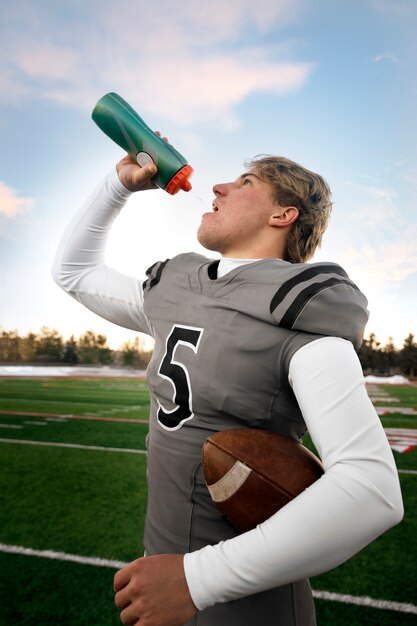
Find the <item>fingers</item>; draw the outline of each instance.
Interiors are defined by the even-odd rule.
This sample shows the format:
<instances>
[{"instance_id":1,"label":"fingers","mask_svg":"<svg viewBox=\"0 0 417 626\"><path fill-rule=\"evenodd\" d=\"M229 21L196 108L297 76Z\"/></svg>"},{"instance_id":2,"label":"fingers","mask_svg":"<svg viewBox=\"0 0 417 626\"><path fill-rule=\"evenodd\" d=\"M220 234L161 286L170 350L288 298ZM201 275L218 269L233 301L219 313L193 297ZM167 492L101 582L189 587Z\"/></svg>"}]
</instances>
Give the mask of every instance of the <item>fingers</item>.
<instances>
[{"instance_id":1,"label":"fingers","mask_svg":"<svg viewBox=\"0 0 417 626\"><path fill-rule=\"evenodd\" d=\"M121 610L120 617L121 622L126 626L133 626L139 623L139 619L137 603L138 598L132 595L132 577L134 573L134 568L139 560L138 559L119 571L114 575L115 606ZM135 599L135 603L133 603L133 599Z\"/></svg>"},{"instance_id":2,"label":"fingers","mask_svg":"<svg viewBox=\"0 0 417 626\"><path fill-rule=\"evenodd\" d=\"M132 574L132 569L134 565L138 559L120 570L115 574L113 581L114 592L116 593L120 591L127 586L130 581Z\"/></svg>"},{"instance_id":3,"label":"fingers","mask_svg":"<svg viewBox=\"0 0 417 626\"><path fill-rule=\"evenodd\" d=\"M130 155L127 155L117 163L116 167L119 178L122 183L128 190L133 192L148 189L153 189L158 188L152 179L158 171L154 163L145 164L139 165L135 158ZM165 143L169 143L167 137L161 135L160 131L155 131L155 134L162 139Z\"/></svg>"},{"instance_id":4,"label":"fingers","mask_svg":"<svg viewBox=\"0 0 417 626\"><path fill-rule=\"evenodd\" d=\"M132 575L132 564L129 564L128 566L117 572L114 578L114 585L115 597L114 602L116 607L121 610L120 619L123 624L127 626L133 626L138 623L139 619L137 611L132 604L131 591L129 587Z\"/></svg>"},{"instance_id":5,"label":"fingers","mask_svg":"<svg viewBox=\"0 0 417 626\"><path fill-rule=\"evenodd\" d=\"M124 609L130 605L131 603L129 592L127 589L123 589L119 591L115 594L115 596L114 603L118 609Z\"/></svg>"},{"instance_id":6,"label":"fingers","mask_svg":"<svg viewBox=\"0 0 417 626\"><path fill-rule=\"evenodd\" d=\"M118 572L114 576L115 602L116 606L121 610L120 619L127 626L135 626L139 624L166 626L179 626L188 622L196 612L189 590L184 571L183 562L183 555L156 555L137 559Z\"/></svg>"},{"instance_id":7,"label":"fingers","mask_svg":"<svg viewBox=\"0 0 417 626\"><path fill-rule=\"evenodd\" d=\"M147 189L155 188L156 186L152 179L157 172L157 166L153 163L148 164L143 167L139 166L135 159L128 155L119 161L116 166L117 172L120 180L125 187L132 192Z\"/></svg>"},{"instance_id":8,"label":"fingers","mask_svg":"<svg viewBox=\"0 0 417 626\"><path fill-rule=\"evenodd\" d=\"M135 190L143 188L149 188L152 177L156 174L157 170L156 166L153 164L149 164L143 167L139 166L135 166L129 171L128 175L128 179L131 185Z\"/></svg>"},{"instance_id":9,"label":"fingers","mask_svg":"<svg viewBox=\"0 0 417 626\"><path fill-rule=\"evenodd\" d=\"M160 131L155 131L155 134L161 138L164 142L169 143L169 141L167 137L161 135Z\"/></svg>"},{"instance_id":10,"label":"fingers","mask_svg":"<svg viewBox=\"0 0 417 626\"><path fill-rule=\"evenodd\" d=\"M130 607L120 613L120 618L121 622L127 626L133 626L139 623L140 619L133 610Z\"/></svg>"}]
</instances>

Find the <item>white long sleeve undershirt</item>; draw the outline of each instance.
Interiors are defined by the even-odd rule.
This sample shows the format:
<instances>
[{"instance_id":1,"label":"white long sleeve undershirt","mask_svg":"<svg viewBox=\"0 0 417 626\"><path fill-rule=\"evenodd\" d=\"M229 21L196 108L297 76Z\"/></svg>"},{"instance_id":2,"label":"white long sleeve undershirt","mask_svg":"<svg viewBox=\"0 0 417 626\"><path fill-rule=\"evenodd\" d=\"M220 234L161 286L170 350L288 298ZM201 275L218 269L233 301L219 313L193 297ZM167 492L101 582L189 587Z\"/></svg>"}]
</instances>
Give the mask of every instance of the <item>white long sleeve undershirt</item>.
<instances>
[{"instance_id":1,"label":"white long sleeve undershirt","mask_svg":"<svg viewBox=\"0 0 417 626\"><path fill-rule=\"evenodd\" d=\"M398 476L392 454L379 419L367 395L359 361L351 344L340 338L328 337L316 340L298 350L290 361L289 380L301 409L310 434L323 462L325 473L316 483L256 529L232 539L185 555L184 564L187 581L195 606L200 610L218 602L223 602L324 572L343 562L401 519L403 512ZM108 320L134 330L152 334L152 327L143 310L143 294L140 280L122 274L106 266L104 262L105 245L111 226L130 194L119 181L116 172L112 171L101 186L91 195L67 228L57 253L53 269L53 277L63 289L91 310ZM220 276L246 261L233 259L221 259L219 269Z\"/></svg>"},{"instance_id":2,"label":"white long sleeve undershirt","mask_svg":"<svg viewBox=\"0 0 417 626\"><path fill-rule=\"evenodd\" d=\"M150 324L143 310L143 295L141 280L121 273L105 264L105 252L108 236L112 225L131 194L121 183L114 168L88 198L67 226L57 251L52 270L53 278L61 288L89 309L111 322L130 329L152 335Z\"/></svg>"},{"instance_id":3,"label":"white long sleeve undershirt","mask_svg":"<svg viewBox=\"0 0 417 626\"><path fill-rule=\"evenodd\" d=\"M343 339L330 337L317 340L297 350L290 363L290 381L312 438L322 459L325 473L317 482L273 516L254 530L214 546L209 546L185 556L185 569L190 591L197 608L202 609L216 602L222 602L322 573L342 563L402 518L402 506L397 474L392 455L379 419L367 395L359 362L351 344Z\"/></svg>"}]
</instances>

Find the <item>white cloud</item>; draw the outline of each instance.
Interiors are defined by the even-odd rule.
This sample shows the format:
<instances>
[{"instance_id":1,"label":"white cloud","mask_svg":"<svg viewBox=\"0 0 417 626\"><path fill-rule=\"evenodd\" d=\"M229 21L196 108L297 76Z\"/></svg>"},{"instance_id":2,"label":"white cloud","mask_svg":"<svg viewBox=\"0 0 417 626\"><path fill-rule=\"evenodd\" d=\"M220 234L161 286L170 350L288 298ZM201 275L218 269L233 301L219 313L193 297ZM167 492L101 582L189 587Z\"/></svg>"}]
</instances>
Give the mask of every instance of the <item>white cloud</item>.
<instances>
[{"instance_id":1,"label":"white cloud","mask_svg":"<svg viewBox=\"0 0 417 626\"><path fill-rule=\"evenodd\" d=\"M386 52L380 53L376 55L373 59L374 63L379 63L385 61L393 63L398 63L399 61L398 57L393 53L388 51Z\"/></svg>"},{"instance_id":2,"label":"white cloud","mask_svg":"<svg viewBox=\"0 0 417 626\"><path fill-rule=\"evenodd\" d=\"M391 290L393 284L407 279L417 272L417 252L415 244L417 236L417 227L412 223L407 223L408 214L396 192L391 188L374 185L365 185L349 182L346 187L343 206L336 205L329 231L325 235L323 249L316 255L318 260L333 259L345 267L352 278L367 294L374 294L387 289Z\"/></svg>"},{"instance_id":3,"label":"white cloud","mask_svg":"<svg viewBox=\"0 0 417 626\"><path fill-rule=\"evenodd\" d=\"M193 123L203 119L207 121L221 119L232 124L236 122L235 107L252 93L265 91L275 94L283 94L296 91L303 86L312 69L311 65L300 63L285 63L269 62L264 54L248 51L244 54L223 56L217 55L197 61L191 58L173 59L157 59L151 68L142 73L142 83L136 87L132 82L130 92L137 102L146 107L146 94L151 92L154 98L152 108L154 112L170 117L180 123L186 121ZM154 71L160 80L154 83Z\"/></svg>"},{"instance_id":4,"label":"white cloud","mask_svg":"<svg viewBox=\"0 0 417 626\"><path fill-rule=\"evenodd\" d=\"M371 283L374 289L376 285L381 285L387 282L395 282L404 280L412 274L417 273L417 255L414 242L398 240L392 241L386 241L371 245L372 244L363 245L357 252L357 260L360 260L367 281Z\"/></svg>"},{"instance_id":5,"label":"white cloud","mask_svg":"<svg viewBox=\"0 0 417 626\"><path fill-rule=\"evenodd\" d=\"M33 205L33 198L28 198L20 197L15 190L9 187L0 180L0 214L9 218L13 218L20 214L28 213Z\"/></svg>"},{"instance_id":6,"label":"white cloud","mask_svg":"<svg viewBox=\"0 0 417 626\"><path fill-rule=\"evenodd\" d=\"M46 44L35 45L30 49L27 48L18 50L15 57L15 63L18 69L28 76L35 78L44 78L52 81L70 79L72 75L79 70L80 64L79 56L76 51L56 45Z\"/></svg>"},{"instance_id":7,"label":"white cloud","mask_svg":"<svg viewBox=\"0 0 417 626\"><path fill-rule=\"evenodd\" d=\"M391 242L385 243L383 247L384 258L381 270L385 269L385 275L390 276L392 281L400 281L405 279L417 272L417 254L414 236L412 242L408 236L406 241L397 240L396 242Z\"/></svg>"},{"instance_id":8,"label":"white cloud","mask_svg":"<svg viewBox=\"0 0 417 626\"><path fill-rule=\"evenodd\" d=\"M57 22L62 19L63 3L58 1L52 13L38 11L35 17L32 8L17 0L21 12L11 10L9 24L2 35L4 59L0 72L7 76L8 90L3 90L1 98L15 99L19 97L46 98L90 110L98 98L109 90L117 91L145 112L149 111L186 125L206 121L232 126L238 123L236 108L243 100L253 93L267 92L277 96L297 91L303 87L314 69L314 62L293 61L290 46L278 34L280 29L296 18L300 4L299 0L231 0L227 3L217 0L202 4L189 0L174 4L167 0L158 0L149 7L130 0L121 0L117 3L95 2L77 6L76 12L64 8L68 13L64 32ZM277 35L273 44L264 45L264 35Z\"/></svg>"},{"instance_id":9,"label":"white cloud","mask_svg":"<svg viewBox=\"0 0 417 626\"><path fill-rule=\"evenodd\" d=\"M347 226L351 225L356 229L359 222L363 232L369 233L369 229L379 229L384 225L389 228L399 216L396 193L393 189L374 185L361 185L350 181L346 186L346 192L345 197L348 198L349 205L349 222Z\"/></svg>"}]
</instances>

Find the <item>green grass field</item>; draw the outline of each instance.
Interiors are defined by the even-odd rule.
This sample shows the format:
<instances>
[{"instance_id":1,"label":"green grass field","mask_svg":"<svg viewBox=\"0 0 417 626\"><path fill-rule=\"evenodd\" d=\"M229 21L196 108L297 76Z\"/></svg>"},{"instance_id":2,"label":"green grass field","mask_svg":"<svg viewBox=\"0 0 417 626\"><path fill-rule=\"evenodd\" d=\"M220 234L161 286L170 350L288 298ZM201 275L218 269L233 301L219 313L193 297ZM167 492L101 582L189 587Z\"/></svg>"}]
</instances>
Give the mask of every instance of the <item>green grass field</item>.
<instances>
[{"instance_id":1,"label":"green grass field","mask_svg":"<svg viewBox=\"0 0 417 626\"><path fill-rule=\"evenodd\" d=\"M7 552L7 546L42 551L50 550L64 554L126 562L141 555L143 523L146 503L146 457L142 453L146 434L149 400L146 382L129 379L22 379L0 378L0 545L0 626L27 625L109 626L120 624L118 612L113 605L112 581L116 566L82 563ZM360 598L367 596L375 600L417 605L416 583L417 555L417 448L404 454L395 453L403 491L406 513L404 521L342 566L311 581L315 592L325 591ZM318 626L350 625L395 626L417 624L417 614L396 610L364 606L332 600L316 599ZM400 414L401 407L417 408L417 387L388 387L384 390L400 399L397 412L381 419L385 427L417 428L417 416Z\"/></svg>"}]
</instances>

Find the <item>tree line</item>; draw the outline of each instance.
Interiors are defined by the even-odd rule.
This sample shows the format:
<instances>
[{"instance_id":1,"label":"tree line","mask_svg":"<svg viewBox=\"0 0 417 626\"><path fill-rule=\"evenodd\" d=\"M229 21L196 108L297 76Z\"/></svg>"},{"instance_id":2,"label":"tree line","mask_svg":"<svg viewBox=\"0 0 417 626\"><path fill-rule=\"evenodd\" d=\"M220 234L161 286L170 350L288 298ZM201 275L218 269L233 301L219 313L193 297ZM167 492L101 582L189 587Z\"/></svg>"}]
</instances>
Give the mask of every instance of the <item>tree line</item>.
<instances>
[{"instance_id":1,"label":"tree line","mask_svg":"<svg viewBox=\"0 0 417 626\"><path fill-rule=\"evenodd\" d=\"M25 364L110 365L137 368L145 368L149 362L153 352L145 347L144 339L140 336L124 342L118 350L109 349L106 336L87 329L78 339L73 335L66 341L57 330L43 326L38 333L31 332L21 337L16 330L8 331L4 329L0 331L0 363L11 364ZM369 374L384 375L403 374L411 378L417 376L417 345L414 335L410 333L404 340L402 348L397 350L391 337L386 345L381 344L373 332L364 341L358 355L365 375Z\"/></svg>"},{"instance_id":2,"label":"tree line","mask_svg":"<svg viewBox=\"0 0 417 626\"><path fill-rule=\"evenodd\" d=\"M16 330L9 330L1 329L0 334L0 363L7 364L32 364L91 365L110 365L142 369L146 367L150 360L153 351L146 348L144 340L141 336L137 336L133 339L124 342L118 350L112 350L108 345L106 336L90 330L86 331L77 338L73 335L66 341L57 330L46 327L42 327L38 333L30 332L24 336L20 336Z\"/></svg>"},{"instance_id":3,"label":"tree line","mask_svg":"<svg viewBox=\"0 0 417 626\"><path fill-rule=\"evenodd\" d=\"M362 345L358 353L359 358L365 375L372 374L388 376L396 374L402 374L410 378L417 376L417 344L414 337L411 333L404 339L402 348L397 350L391 337L386 345L381 345L374 333L371 333L368 338L364 340Z\"/></svg>"}]
</instances>

